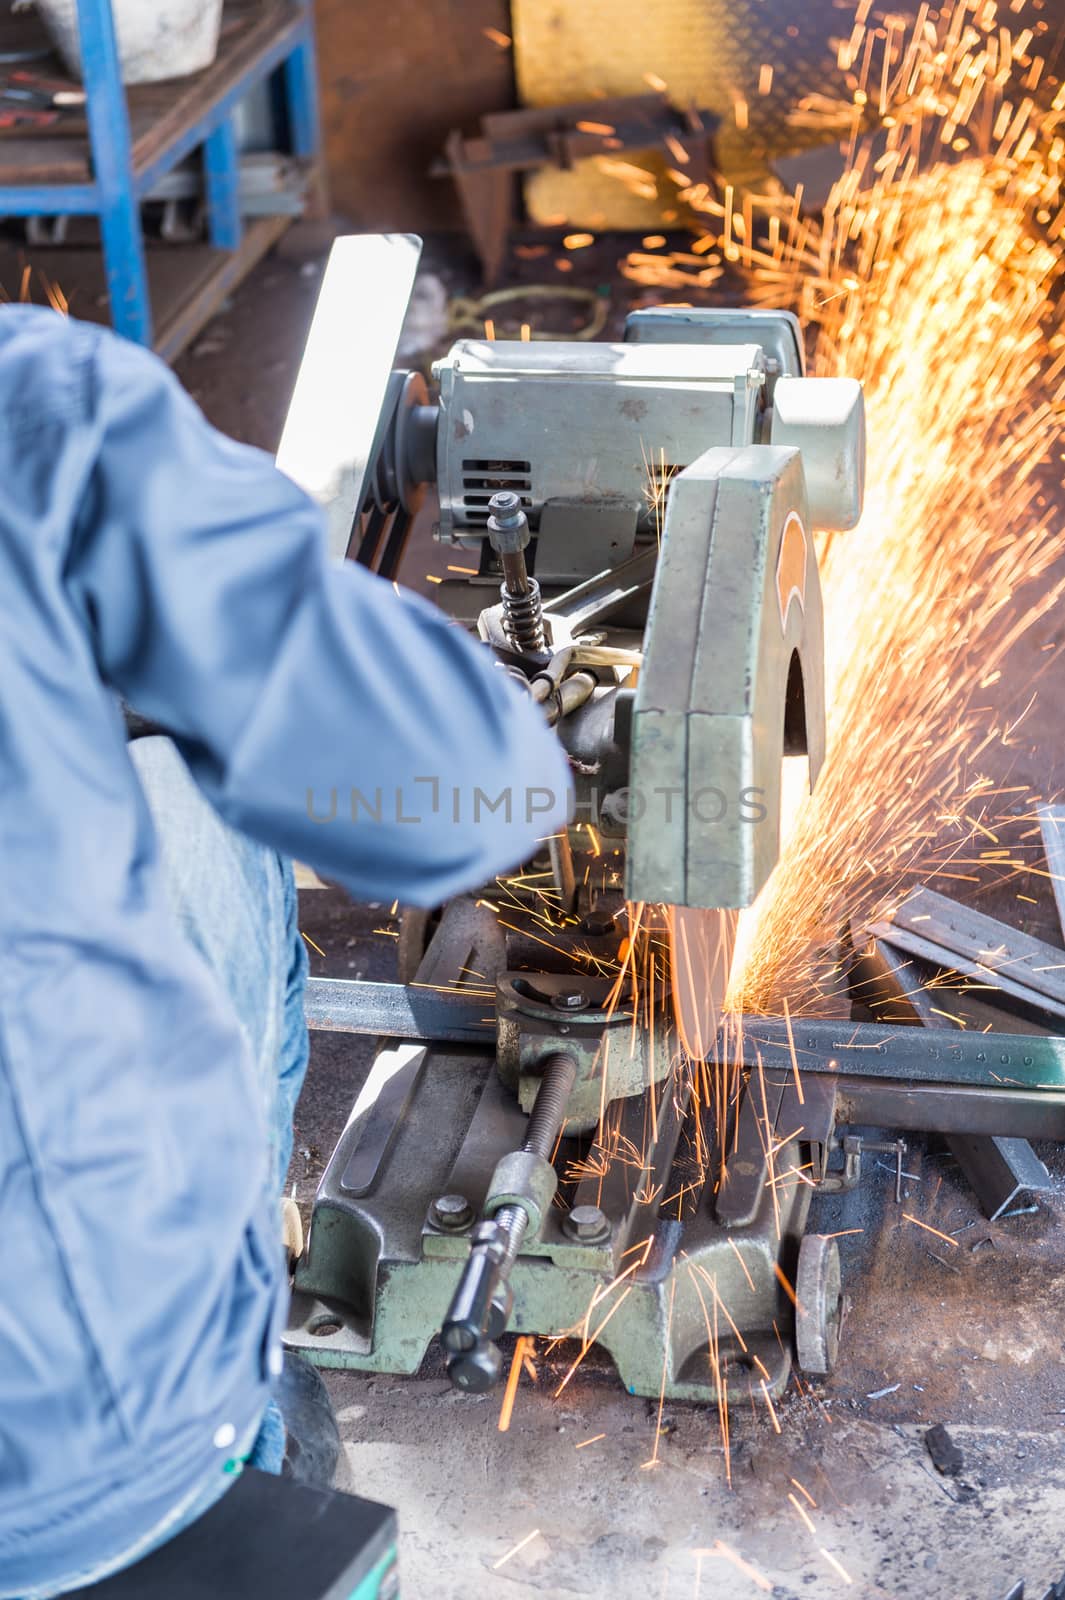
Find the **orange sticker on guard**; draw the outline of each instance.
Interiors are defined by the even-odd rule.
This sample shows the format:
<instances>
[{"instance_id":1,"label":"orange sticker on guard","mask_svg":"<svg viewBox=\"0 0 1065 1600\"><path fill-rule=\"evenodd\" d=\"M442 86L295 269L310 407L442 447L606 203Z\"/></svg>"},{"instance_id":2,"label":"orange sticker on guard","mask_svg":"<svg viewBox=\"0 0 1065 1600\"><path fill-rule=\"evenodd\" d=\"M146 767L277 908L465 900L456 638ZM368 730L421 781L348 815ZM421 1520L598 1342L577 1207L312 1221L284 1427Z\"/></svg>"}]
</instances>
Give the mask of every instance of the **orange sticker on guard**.
<instances>
[{"instance_id":1,"label":"orange sticker on guard","mask_svg":"<svg viewBox=\"0 0 1065 1600\"><path fill-rule=\"evenodd\" d=\"M781 536L776 575L776 582L782 632L786 629L788 613L793 599L798 599L800 610L804 610L807 559L807 539L801 518L793 510L787 516Z\"/></svg>"}]
</instances>

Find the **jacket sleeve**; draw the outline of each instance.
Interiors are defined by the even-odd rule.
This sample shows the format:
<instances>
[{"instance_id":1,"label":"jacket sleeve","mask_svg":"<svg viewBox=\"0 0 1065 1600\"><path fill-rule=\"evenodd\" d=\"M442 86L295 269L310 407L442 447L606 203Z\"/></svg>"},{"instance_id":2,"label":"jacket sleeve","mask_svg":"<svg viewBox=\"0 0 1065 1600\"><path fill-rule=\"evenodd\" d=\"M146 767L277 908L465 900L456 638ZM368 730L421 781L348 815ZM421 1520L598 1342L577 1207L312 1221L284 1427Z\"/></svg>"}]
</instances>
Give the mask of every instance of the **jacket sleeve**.
<instances>
[{"instance_id":1,"label":"jacket sleeve","mask_svg":"<svg viewBox=\"0 0 1065 1600\"><path fill-rule=\"evenodd\" d=\"M102 335L96 353L95 443L68 568L71 588L88 621L102 678L140 711L172 731L199 785L225 820L262 842L304 860L360 898L431 905L515 866L564 821L570 801L570 775L562 750L535 707L492 661L491 654L431 606L354 565L330 563L319 510L265 455L216 433L163 365L131 345Z\"/></svg>"}]
</instances>

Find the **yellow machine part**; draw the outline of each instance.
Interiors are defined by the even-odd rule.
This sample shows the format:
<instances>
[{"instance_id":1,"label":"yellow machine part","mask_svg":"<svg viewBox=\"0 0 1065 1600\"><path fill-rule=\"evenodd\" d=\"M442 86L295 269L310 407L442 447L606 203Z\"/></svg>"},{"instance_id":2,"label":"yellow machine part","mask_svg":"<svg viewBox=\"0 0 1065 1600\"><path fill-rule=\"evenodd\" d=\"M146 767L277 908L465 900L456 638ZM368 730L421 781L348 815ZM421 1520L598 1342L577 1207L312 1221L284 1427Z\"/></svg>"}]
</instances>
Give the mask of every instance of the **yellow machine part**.
<instances>
[{"instance_id":1,"label":"yellow machine part","mask_svg":"<svg viewBox=\"0 0 1065 1600\"><path fill-rule=\"evenodd\" d=\"M678 108L694 104L715 111L722 120L716 139L718 161L726 181L763 191L770 180L769 163L774 157L825 144L849 130L853 113L846 76L836 65L836 46L850 32L851 12L824 0L676 0L514 0L512 6L515 63L519 96L529 106L561 105L595 96L647 93L663 84ZM662 224L662 212L675 208L676 184L665 174L670 158L622 152L614 166L604 157L582 162L569 172L545 169L526 180L526 204L534 222L549 224L562 220L591 229L640 229ZM645 187L618 170L618 164L645 168L657 186L656 198L635 191Z\"/></svg>"}]
</instances>

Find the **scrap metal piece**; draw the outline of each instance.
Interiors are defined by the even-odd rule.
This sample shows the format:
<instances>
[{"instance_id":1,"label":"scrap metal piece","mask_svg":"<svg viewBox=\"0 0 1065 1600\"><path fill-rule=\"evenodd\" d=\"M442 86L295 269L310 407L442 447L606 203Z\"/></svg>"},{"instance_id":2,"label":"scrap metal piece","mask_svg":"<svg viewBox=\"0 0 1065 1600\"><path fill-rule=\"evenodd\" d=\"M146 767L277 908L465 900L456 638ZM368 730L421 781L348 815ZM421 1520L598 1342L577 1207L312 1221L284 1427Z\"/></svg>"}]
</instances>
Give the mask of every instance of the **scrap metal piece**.
<instances>
[{"instance_id":1,"label":"scrap metal piece","mask_svg":"<svg viewBox=\"0 0 1065 1600\"><path fill-rule=\"evenodd\" d=\"M855 952L849 976L849 993L862 1014L870 1010L879 1022L935 1027L954 1026L977 1032L1016 1032L1021 1021L1025 1032L1054 1034L1061 1030L1041 1007L1040 998L1030 994L1030 1004L1019 1005L996 989L959 979L956 972L932 961L906 952L895 944L890 935L872 938L863 946L864 930L851 929Z\"/></svg>"},{"instance_id":2,"label":"scrap metal piece","mask_svg":"<svg viewBox=\"0 0 1065 1600\"><path fill-rule=\"evenodd\" d=\"M1048 1171L1026 1139L955 1134L948 1139L950 1149L976 1194L985 1215L991 1222L997 1219L1022 1195L1052 1191L1053 1184Z\"/></svg>"},{"instance_id":3,"label":"scrap metal piece","mask_svg":"<svg viewBox=\"0 0 1065 1600\"><path fill-rule=\"evenodd\" d=\"M885 939L901 951L966 977L996 998L996 992L1024 1007L1033 1008L1055 1019L1059 1029L1065 1024L1065 951L1047 944L927 888L919 887L894 909L889 920L878 921L867 930L873 937Z\"/></svg>"},{"instance_id":4,"label":"scrap metal piece","mask_svg":"<svg viewBox=\"0 0 1065 1600\"><path fill-rule=\"evenodd\" d=\"M711 134L720 119L708 111L679 112L663 92L592 100L565 105L492 113L482 117L480 135L469 139L456 129L447 138L444 153L430 168L430 176L451 177L457 187L466 223L489 285L497 280L505 260L507 237L513 213L513 183L515 175L548 166L567 171L580 159L605 155L614 159L622 151L667 150L672 161L685 160L685 176L693 183L709 179Z\"/></svg>"},{"instance_id":5,"label":"scrap metal piece","mask_svg":"<svg viewBox=\"0 0 1065 1600\"><path fill-rule=\"evenodd\" d=\"M960 1027L964 1021L982 1031L1008 1031L1016 1019L970 994L928 987L940 969L896 949L888 940L875 939L856 956L851 978L851 994L877 1013L885 1012L891 1020L935 1026L945 1018ZM1024 1192L1043 1192L1052 1187L1048 1172L1025 1139L982 1134L954 1134L948 1134L947 1143L974 1191L985 1215L993 1221ZM946 1012L948 995L952 1010Z\"/></svg>"},{"instance_id":6,"label":"scrap metal piece","mask_svg":"<svg viewBox=\"0 0 1065 1600\"><path fill-rule=\"evenodd\" d=\"M963 1454L943 1424L936 1424L926 1430L923 1436L923 1441L936 1469L943 1475L956 1476L961 1472L964 1462Z\"/></svg>"},{"instance_id":7,"label":"scrap metal piece","mask_svg":"<svg viewBox=\"0 0 1065 1600\"><path fill-rule=\"evenodd\" d=\"M1043 844L1060 925L1065 935L1065 807L1049 805L1037 808Z\"/></svg>"}]
</instances>

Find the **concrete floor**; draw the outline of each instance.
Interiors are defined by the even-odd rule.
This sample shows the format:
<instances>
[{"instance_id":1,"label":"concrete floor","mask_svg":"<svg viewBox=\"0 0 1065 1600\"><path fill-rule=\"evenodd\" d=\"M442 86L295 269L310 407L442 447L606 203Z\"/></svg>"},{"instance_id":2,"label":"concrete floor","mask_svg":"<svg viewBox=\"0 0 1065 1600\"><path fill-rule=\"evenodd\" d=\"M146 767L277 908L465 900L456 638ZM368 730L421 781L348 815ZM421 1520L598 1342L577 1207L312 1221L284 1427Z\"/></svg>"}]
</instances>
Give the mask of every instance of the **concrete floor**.
<instances>
[{"instance_id":1,"label":"concrete floor","mask_svg":"<svg viewBox=\"0 0 1065 1600\"><path fill-rule=\"evenodd\" d=\"M400 1509L404 1594L443 1600L497 1596L665 1597L832 1594L996 1600L1022 1575L1035 1595L1065 1570L1065 1271L1065 1161L1057 1150L1041 1150L1056 1174L1055 1192L1032 1214L989 1226L943 1151L916 1145L907 1161L909 1196L925 1219L959 1238L947 1264L930 1255L918 1231L902 1222L886 1170L872 1167L861 1192L820 1204L813 1227L865 1229L842 1240L845 1279L853 1299L839 1370L822 1386L785 1397L775 1434L764 1410L736 1410L732 1422L732 1487L727 1486L716 1413L683 1405L658 1406L622 1392L607 1361L588 1361L559 1400L552 1395L571 1355L541 1361L538 1384L522 1380L510 1432L497 1431L499 1401L456 1396L433 1361L414 1380L327 1375L339 1413L352 1487ZM283 256L269 259L178 366L181 377L219 427L270 450L276 443L319 279L318 245L293 238ZM993 776L1028 788L1025 804L1059 794L1065 777L1061 716L1065 623L1050 615L1018 643L995 690L995 712L1013 716L1027 705L1037 671L1039 694ZM298 1120L292 1182L307 1205L369 1063L365 1045L318 1035ZM312 969L339 976L394 977L394 941L380 935L381 909L352 907L335 891L311 891L302 899L303 928L322 950ZM1058 944L1062 942L1046 885L1036 874L985 906ZM932 1422L946 1422L965 1455L960 1478L942 1479L931 1467L921 1432ZM419 588L440 554L418 541L408 557L406 580ZM1037 909L1015 902L1018 889L1041 900ZM461 260L448 287L465 288Z\"/></svg>"}]
</instances>

